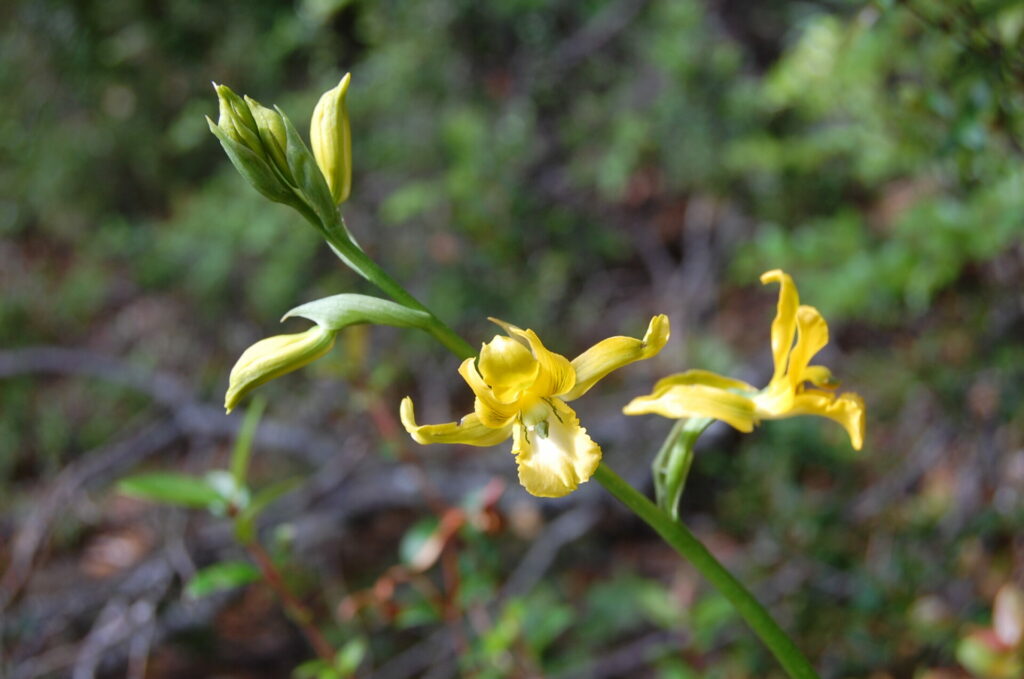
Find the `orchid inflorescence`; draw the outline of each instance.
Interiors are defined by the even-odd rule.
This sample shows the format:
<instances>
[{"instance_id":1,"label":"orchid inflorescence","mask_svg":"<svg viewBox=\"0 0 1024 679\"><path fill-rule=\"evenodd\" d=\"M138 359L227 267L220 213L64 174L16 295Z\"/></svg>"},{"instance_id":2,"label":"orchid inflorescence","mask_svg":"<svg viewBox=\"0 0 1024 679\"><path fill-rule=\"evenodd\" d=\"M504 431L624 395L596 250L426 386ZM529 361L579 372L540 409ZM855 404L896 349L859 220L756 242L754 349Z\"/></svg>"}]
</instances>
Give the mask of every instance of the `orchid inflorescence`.
<instances>
[{"instance_id":1,"label":"orchid inflorescence","mask_svg":"<svg viewBox=\"0 0 1024 679\"><path fill-rule=\"evenodd\" d=\"M482 345L478 355L464 359L458 370L475 395L474 412L453 423L417 425L411 398L402 399L400 419L414 440L422 444L443 443L490 447L511 438L522 486L534 496L563 497L590 478L601 459L601 447L591 439L568 402L580 397L611 371L659 353L669 338L669 318L662 314L653 318L643 339L613 337L598 343L572 361L547 349L534 331L493 319L505 332ZM652 413L675 419L706 418L722 421L746 433L760 421L813 413L834 420L844 427L854 448L861 449L864 436L864 402L849 391L837 396L831 370L809 362L828 342L828 326L816 308L801 304L793 278L779 269L763 274L762 282L780 284L777 314L770 329L775 372L765 389L703 370L690 370L658 380L651 394L635 398L623 409L629 415ZM248 97L240 98L223 85L215 86L222 105L219 122L210 124L244 174L269 196L283 196L318 213L317 196L328 194L333 205L347 200L351 184L351 141L345 99L351 77L346 74L338 86L322 95L311 120L310 135L318 177L309 177L310 155L283 113L269 109ZM304 305L290 313L312 319L318 324L303 333L270 337L251 346L234 366L224 404L229 411L258 385L304 366L328 353L340 328L359 321L430 329L432 316L414 308L360 295L340 295ZM366 314L352 316L352 304L361 305Z\"/></svg>"},{"instance_id":2,"label":"orchid inflorescence","mask_svg":"<svg viewBox=\"0 0 1024 679\"><path fill-rule=\"evenodd\" d=\"M560 498L593 477L644 520L721 590L793 677L815 677L814 670L753 596L720 565L678 519L678 503L693 456L694 442L712 422L719 420L744 433L762 421L807 414L827 417L843 426L855 450L864 446L865 406L856 393L836 393L837 382L828 368L810 362L828 342L828 326L816 307L801 305L793 278L779 269L766 272L760 280L780 285L777 313L771 325L772 377L764 388L704 370L689 370L660 379L650 394L635 398L622 409L627 415L656 414L677 420L652 465L657 506L603 464L601 451L568 403L586 393L612 371L658 354L670 338L667 315L654 315L642 339L622 336L606 338L572 360L547 349L535 331L490 318L504 331L476 350L378 266L356 242L338 209L352 192L351 135L345 99L352 79L348 75L320 97L310 124L311 151L282 110L268 108L221 85L214 85L220 102L220 119L208 123L240 174L267 199L291 206L317 229L341 261L392 299L347 292L303 304L284 315L303 317L316 324L304 332L267 338L248 347L232 369L224 405L229 412L258 386L302 367L331 352L338 331L355 324L382 324L425 331L463 361L457 370L474 394L474 410L456 422L417 424L411 398L401 400L399 418L412 439L421 444L497 445L511 438L521 486L535 496Z\"/></svg>"}]
</instances>

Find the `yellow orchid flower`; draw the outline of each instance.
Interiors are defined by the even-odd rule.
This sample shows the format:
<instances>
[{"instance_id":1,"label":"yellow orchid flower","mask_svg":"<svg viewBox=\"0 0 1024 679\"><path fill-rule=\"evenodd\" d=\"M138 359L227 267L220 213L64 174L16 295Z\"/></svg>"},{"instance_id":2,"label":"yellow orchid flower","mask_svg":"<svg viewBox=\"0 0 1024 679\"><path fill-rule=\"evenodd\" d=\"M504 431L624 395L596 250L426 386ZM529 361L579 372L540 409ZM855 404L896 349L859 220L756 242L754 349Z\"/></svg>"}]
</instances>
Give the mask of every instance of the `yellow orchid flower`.
<instances>
[{"instance_id":1,"label":"yellow orchid flower","mask_svg":"<svg viewBox=\"0 0 1024 679\"><path fill-rule=\"evenodd\" d=\"M567 402L579 397L610 372L635 361L646 359L658 353L669 339L669 320L664 314L652 318L643 340L626 337L612 337L599 342L572 361L545 348L535 332L492 319L506 331L507 336L496 335L492 341L483 345L478 358L465 359L458 371L475 394L474 412L455 422L432 425L417 425L412 400L407 396L401 403L401 421L414 440L421 444L442 443L459 443L477 446L491 446L512 438L521 484L533 495L544 497L562 497L589 479L601 461L601 449L590 437Z\"/></svg>"},{"instance_id":2,"label":"yellow orchid flower","mask_svg":"<svg viewBox=\"0 0 1024 679\"><path fill-rule=\"evenodd\" d=\"M764 419L777 419L804 414L823 416L838 422L848 433L853 449L862 449L865 430L865 410L863 400L851 391L838 396L833 392L837 384L827 367L810 364L811 358L828 343L828 326L818 310L811 306L800 305L797 289L791 277L777 268L762 275L761 283L780 283L777 313L771 327L771 340L774 364L774 372L768 386L761 390L746 383L705 371L693 370L667 377L657 382L652 393L635 399L623 409L627 415L653 413L672 418L708 417L721 420L744 432L750 432L755 424Z\"/></svg>"}]
</instances>

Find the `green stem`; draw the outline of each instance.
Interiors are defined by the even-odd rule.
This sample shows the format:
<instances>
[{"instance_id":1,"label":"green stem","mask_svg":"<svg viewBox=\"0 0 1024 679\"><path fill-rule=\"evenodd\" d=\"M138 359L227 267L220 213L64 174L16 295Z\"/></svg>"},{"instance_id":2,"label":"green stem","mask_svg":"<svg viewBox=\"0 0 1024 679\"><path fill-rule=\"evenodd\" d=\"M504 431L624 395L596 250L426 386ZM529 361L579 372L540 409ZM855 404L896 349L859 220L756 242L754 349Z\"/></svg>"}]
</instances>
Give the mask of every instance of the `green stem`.
<instances>
[{"instance_id":1,"label":"green stem","mask_svg":"<svg viewBox=\"0 0 1024 679\"><path fill-rule=\"evenodd\" d=\"M818 679L816 672L792 641L755 598L707 549L681 522L674 521L646 497L627 483L606 464L602 462L593 476L611 493L651 527L682 556L688 560L726 597L775 656L792 679Z\"/></svg>"},{"instance_id":2,"label":"green stem","mask_svg":"<svg viewBox=\"0 0 1024 679\"><path fill-rule=\"evenodd\" d=\"M431 321L427 331L452 353L462 360L476 356L477 351L459 335L436 316L433 312L420 302L359 248L352 241L342 230L340 226L333 228L328 228L323 231L329 244L339 258L359 274L397 302L406 306L430 314Z\"/></svg>"}]
</instances>

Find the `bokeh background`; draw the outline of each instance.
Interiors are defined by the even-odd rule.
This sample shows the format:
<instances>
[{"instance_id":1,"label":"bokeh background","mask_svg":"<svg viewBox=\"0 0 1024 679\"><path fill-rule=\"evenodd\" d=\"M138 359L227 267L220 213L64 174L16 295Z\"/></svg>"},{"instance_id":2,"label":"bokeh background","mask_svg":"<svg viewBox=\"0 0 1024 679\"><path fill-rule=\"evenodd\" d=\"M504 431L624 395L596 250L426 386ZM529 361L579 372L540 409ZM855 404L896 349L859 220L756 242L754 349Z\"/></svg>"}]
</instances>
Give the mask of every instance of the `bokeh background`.
<instances>
[{"instance_id":1,"label":"bokeh background","mask_svg":"<svg viewBox=\"0 0 1024 679\"><path fill-rule=\"evenodd\" d=\"M606 0L193 2L19 0L0 6L0 659L4 677L283 677L313 654L265 585L254 583L195 598L183 591L198 567L243 556L225 519L138 502L115 491L118 478L150 469L201 474L226 465L241 419L220 409L230 366L248 345L264 336L303 329L302 321L276 322L288 308L323 295L370 289L342 266L297 215L260 197L235 173L203 120L217 112L211 79L286 110L302 130L318 96L350 69L355 176L345 219L369 253L474 343L491 339L490 315L539 330L548 346L571 357L609 334L639 335L654 312L670 314L674 336L658 358L623 369L575 405L615 468L641 486L669 421L619 415L621 405L667 373L700 366L763 384L771 373L768 332L777 293L756 283L761 271L784 267L832 325L824 362L869 405L867 443L856 453L835 424L812 418L770 422L745 437L718 425L702 440L681 509L684 519L777 615L825 677L967 677L955 656L958 639L989 624L994 592L1024 575L1024 2L989 0ZM530 499L517 485L508 448L415 447L397 425L397 402L410 393L426 423L458 417L471 406L452 359L427 338L389 328L347 330L329 357L263 388L268 408L255 438L254 485L291 475L304 481L263 517L261 536L330 640L366 639L359 677L777 677L780 670L722 598L594 483L560 501ZM448 551L455 560L388 589L379 579L407 560L447 506L472 505L493 478L506 483L495 506L461 529Z\"/></svg>"}]
</instances>

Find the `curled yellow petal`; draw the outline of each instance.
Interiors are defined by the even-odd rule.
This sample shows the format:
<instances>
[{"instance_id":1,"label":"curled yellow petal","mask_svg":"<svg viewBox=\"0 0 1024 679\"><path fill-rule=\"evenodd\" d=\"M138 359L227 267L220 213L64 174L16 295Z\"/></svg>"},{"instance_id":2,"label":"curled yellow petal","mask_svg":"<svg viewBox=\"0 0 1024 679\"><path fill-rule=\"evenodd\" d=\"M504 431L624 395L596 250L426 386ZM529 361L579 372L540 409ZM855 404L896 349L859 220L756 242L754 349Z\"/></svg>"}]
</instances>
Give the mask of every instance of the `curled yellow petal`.
<instances>
[{"instance_id":1,"label":"curled yellow petal","mask_svg":"<svg viewBox=\"0 0 1024 679\"><path fill-rule=\"evenodd\" d=\"M477 368L480 375L491 390L495 399L502 403L514 403L523 391L534 384L541 369L541 365L524 345L512 338L498 335L490 342L483 345L477 363Z\"/></svg>"},{"instance_id":2,"label":"curled yellow petal","mask_svg":"<svg viewBox=\"0 0 1024 679\"><path fill-rule=\"evenodd\" d=\"M413 403L410 397L405 397L400 404L400 419L407 432L420 444L446 443L479 446L492 446L505 440L511 435L511 425L499 428L493 428L483 425L475 414L466 415L458 422L430 425L420 425L416 423Z\"/></svg>"},{"instance_id":3,"label":"curled yellow petal","mask_svg":"<svg viewBox=\"0 0 1024 679\"><path fill-rule=\"evenodd\" d=\"M665 387L649 395L635 398L622 410L626 415L655 414L674 419L700 417L707 417L722 420L742 432L751 432L756 420L755 405L750 398L719 388L702 384L678 384Z\"/></svg>"},{"instance_id":4,"label":"curled yellow petal","mask_svg":"<svg viewBox=\"0 0 1024 679\"><path fill-rule=\"evenodd\" d=\"M851 392L844 393L837 397L832 393L815 390L811 390L799 394L794 398L793 406L786 415L810 414L826 417L840 424L846 431L849 436L852 447L856 450L861 450L864 441L866 424L865 407L863 400L859 395Z\"/></svg>"},{"instance_id":5,"label":"curled yellow petal","mask_svg":"<svg viewBox=\"0 0 1024 679\"><path fill-rule=\"evenodd\" d=\"M484 425L495 428L505 426L519 411L518 403L506 404L496 399L489 386L480 375L473 358L467 358L460 366L458 370L476 396L474 409L476 414Z\"/></svg>"},{"instance_id":6,"label":"curled yellow petal","mask_svg":"<svg viewBox=\"0 0 1024 679\"><path fill-rule=\"evenodd\" d=\"M652 357L664 347L670 335L669 318L662 314L652 318L642 340L622 336L612 337L601 341L573 360L571 365L576 374L576 382L574 387L561 397L567 401L578 398L588 391L595 383L611 372L630 363Z\"/></svg>"},{"instance_id":7,"label":"curled yellow petal","mask_svg":"<svg viewBox=\"0 0 1024 679\"><path fill-rule=\"evenodd\" d=\"M580 483L586 482L595 471L601 460L601 449L588 435L585 428L581 427L574 411L559 399L551 399L551 415L543 422L531 427L515 424L513 431L513 449L518 467L520 482L529 493L542 497L561 497L575 490Z\"/></svg>"},{"instance_id":8,"label":"curled yellow petal","mask_svg":"<svg viewBox=\"0 0 1024 679\"><path fill-rule=\"evenodd\" d=\"M799 306L799 296L795 285L791 277L780 269L775 269L762 274L760 279L763 284L778 282L780 286L776 315L771 325L771 342L774 365L772 381L782 378L786 371L790 352L793 344L797 321L797 310Z\"/></svg>"},{"instance_id":9,"label":"curled yellow petal","mask_svg":"<svg viewBox=\"0 0 1024 679\"><path fill-rule=\"evenodd\" d=\"M796 342L790 354L786 374L793 388L797 388L804 382L809 380L806 371L813 356L826 346L829 340L829 330L826 322L818 310L812 306L800 305L797 311L797 335Z\"/></svg>"},{"instance_id":10,"label":"curled yellow petal","mask_svg":"<svg viewBox=\"0 0 1024 679\"><path fill-rule=\"evenodd\" d=\"M328 352L334 345L335 333L318 325L315 325L303 333L280 335L264 339L250 346L240 357L232 369L229 378L229 387L225 396L225 407L228 413L236 406L243 397L258 386L287 373L298 369L316 360Z\"/></svg>"}]
</instances>

